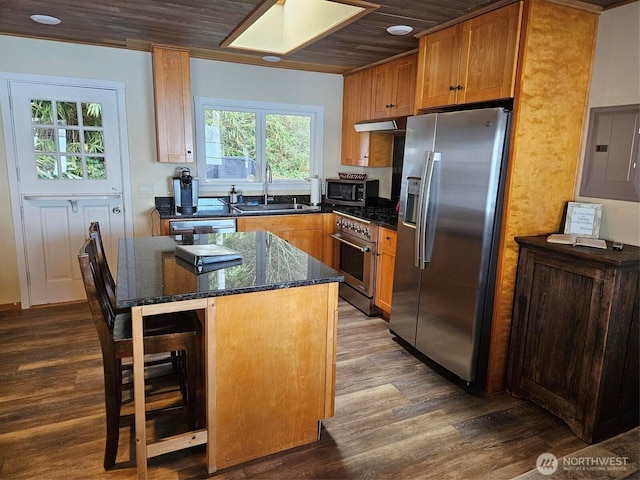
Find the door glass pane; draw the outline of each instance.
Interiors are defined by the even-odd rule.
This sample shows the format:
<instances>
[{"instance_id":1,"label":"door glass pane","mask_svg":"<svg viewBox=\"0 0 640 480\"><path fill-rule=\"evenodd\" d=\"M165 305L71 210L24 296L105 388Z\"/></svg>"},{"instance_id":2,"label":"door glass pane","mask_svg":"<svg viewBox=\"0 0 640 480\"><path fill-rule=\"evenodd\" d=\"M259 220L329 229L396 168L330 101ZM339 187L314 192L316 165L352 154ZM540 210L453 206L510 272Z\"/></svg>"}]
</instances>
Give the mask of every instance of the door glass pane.
<instances>
[{"instance_id":1,"label":"door glass pane","mask_svg":"<svg viewBox=\"0 0 640 480\"><path fill-rule=\"evenodd\" d=\"M252 112L229 111L205 109L205 149L206 179L224 178L229 179L255 179L256 173L256 114Z\"/></svg>"},{"instance_id":2,"label":"door glass pane","mask_svg":"<svg viewBox=\"0 0 640 480\"><path fill-rule=\"evenodd\" d=\"M62 178L69 179L78 179L82 181L83 177L82 158L78 156L60 156L61 164L61 168Z\"/></svg>"},{"instance_id":3,"label":"door glass pane","mask_svg":"<svg viewBox=\"0 0 640 480\"><path fill-rule=\"evenodd\" d=\"M82 111L83 125L86 126L98 127L102 127L102 122L101 109L102 105L99 103L82 103Z\"/></svg>"},{"instance_id":4,"label":"door glass pane","mask_svg":"<svg viewBox=\"0 0 640 480\"><path fill-rule=\"evenodd\" d=\"M55 152L57 151L55 143L54 130L53 128L33 128L34 150L37 152Z\"/></svg>"},{"instance_id":5,"label":"door glass pane","mask_svg":"<svg viewBox=\"0 0 640 480\"><path fill-rule=\"evenodd\" d=\"M81 150L80 131L76 129L67 129L59 128L58 132L59 152L68 152L79 153Z\"/></svg>"},{"instance_id":6,"label":"door glass pane","mask_svg":"<svg viewBox=\"0 0 640 480\"><path fill-rule=\"evenodd\" d=\"M56 158L55 156L43 155L37 155L36 157L37 179L58 179L58 172Z\"/></svg>"},{"instance_id":7,"label":"door glass pane","mask_svg":"<svg viewBox=\"0 0 640 480\"><path fill-rule=\"evenodd\" d=\"M98 157L86 157L87 177L89 179L93 179L104 180L107 178L106 171L106 165L105 158L102 156Z\"/></svg>"},{"instance_id":8,"label":"door glass pane","mask_svg":"<svg viewBox=\"0 0 640 480\"><path fill-rule=\"evenodd\" d=\"M278 114L266 114L265 118L266 124L266 159L272 170L273 179L305 179L310 177L311 125L311 120L310 116Z\"/></svg>"},{"instance_id":9,"label":"door glass pane","mask_svg":"<svg viewBox=\"0 0 640 480\"><path fill-rule=\"evenodd\" d=\"M51 125L53 124L52 109L52 102L47 100L31 99L31 108L32 124L40 124Z\"/></svg>"},{"instance_id":10,"label":"door glass pane","mask_svg":"<svg viewBox=\"0 0 640 480\"><path fill-rule=\"evenodd\" d=\"M63 126L75 126L79 125L78 117L77 112L77 106L76 102L61 102L56 102L57 116L57 124Z\"/></svg>"},{"instance_id":11,"label":"door glass pane","mask_svg":"<svg viewBox=\"0 0 640 480\"><path fill-rule=\"evenodd\" d=\"M84 148L85 152L90 153L104 153L104 140L103 131L85 130L84 134L85 138Z\"/></svg>"}]
</instances>

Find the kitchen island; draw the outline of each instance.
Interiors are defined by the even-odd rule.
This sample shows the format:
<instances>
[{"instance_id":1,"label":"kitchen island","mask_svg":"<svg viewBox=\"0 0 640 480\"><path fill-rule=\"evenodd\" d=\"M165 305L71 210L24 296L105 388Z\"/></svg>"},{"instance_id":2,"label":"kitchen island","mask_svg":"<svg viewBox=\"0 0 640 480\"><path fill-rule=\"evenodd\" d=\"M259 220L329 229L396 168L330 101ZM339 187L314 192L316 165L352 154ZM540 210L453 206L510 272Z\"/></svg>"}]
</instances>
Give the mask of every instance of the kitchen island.
<instances>
[{"instance_id":1,"label":"kitchen island","mask_svg":"<svg viewBox=\"0 0 640 480\"><path fill-rule=\"evenodd\" d=\"M136 409L136 457L139 478L145 478L147 458L203 443L207 443L207 469L209 473L253 459L318 440L320 420L334 415L338 283L344 279L337 272L271 233L262 231L195 235L178 241L171 237L143 237L119 240L117 307L132 307L134 350L134 386ZM147 445L145 427L142 336L143 316L179 310L196 310L202 313L205 364L206 428ZM187 242L197 244L216 243L240 252L242 260L239 264L198 274L193 266L176 261L175 252L176 245Z\"/></svg>"}]
</instances>

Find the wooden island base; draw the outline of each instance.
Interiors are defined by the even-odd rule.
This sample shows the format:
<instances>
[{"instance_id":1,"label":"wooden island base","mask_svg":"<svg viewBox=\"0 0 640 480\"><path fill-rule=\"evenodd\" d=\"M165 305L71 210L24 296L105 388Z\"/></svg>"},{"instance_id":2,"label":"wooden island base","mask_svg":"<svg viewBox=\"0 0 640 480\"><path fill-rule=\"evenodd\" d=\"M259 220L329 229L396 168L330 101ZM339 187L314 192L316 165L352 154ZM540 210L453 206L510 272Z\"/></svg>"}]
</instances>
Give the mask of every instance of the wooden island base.
<instances>
[{"instance_id":1,"label":"wooden island base","mask_svg":"<svg viewBox=\"0 0 640 480\"><path fill-rule=\"evenodd\" d=\"M319 433L319 421L334 416L338 287L338 283L321 284L134 307L134 376L141 382L143 371L135 367L142 364L142 342L135 342L136 337L141 338L142 316L188 308L201 308L203 324L207 428L154 444L146 444L144 408L136 409L137 470L139 478L146 478L147 458L207 442L207 469L209 473L270 454L316 441ZM143 388L136 384L136 405L144 405Z\"/></svg>"},{"instance_id":2,"label":"wooden island base","mask_svg":"<svg viewBox=\"0 0 640 480\"><path fill-rule=\"evenodd\" d=\"M215 333L215 350L212 368L215 372L214 402L208 401L208 418L214 419L215 439L215 468L220 469L317 440L319 421L334 415L338 283L325 284L220 297L215 299L216 307L214 323L210 325Z\"/></svg>"}]
</instances>

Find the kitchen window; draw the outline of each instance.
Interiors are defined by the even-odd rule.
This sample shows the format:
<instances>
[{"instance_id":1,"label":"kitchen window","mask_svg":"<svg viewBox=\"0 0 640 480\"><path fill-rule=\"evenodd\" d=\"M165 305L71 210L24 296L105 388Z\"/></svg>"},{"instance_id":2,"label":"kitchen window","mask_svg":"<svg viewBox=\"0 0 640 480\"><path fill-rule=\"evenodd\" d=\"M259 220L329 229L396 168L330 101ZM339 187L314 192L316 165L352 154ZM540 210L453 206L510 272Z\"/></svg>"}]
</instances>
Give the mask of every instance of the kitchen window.
<instances>
[{"instance_id":1,"label":"kitchen window","mask_svg":"<svg viewBox=\"0 0 640 480\"><path fill-rule=\"evenodd\" d=\"M196 156L201 190L209 187L213 190L228 189L232 184L246 193L261 193L267 163L271 168L273 184L269 188L274 191L299 191L310 190L308 179L322 173L322 155L324 108L319 106L283 104L200 97L195 97L196 139L197 145Z\"/></svg>"}]
</instances>

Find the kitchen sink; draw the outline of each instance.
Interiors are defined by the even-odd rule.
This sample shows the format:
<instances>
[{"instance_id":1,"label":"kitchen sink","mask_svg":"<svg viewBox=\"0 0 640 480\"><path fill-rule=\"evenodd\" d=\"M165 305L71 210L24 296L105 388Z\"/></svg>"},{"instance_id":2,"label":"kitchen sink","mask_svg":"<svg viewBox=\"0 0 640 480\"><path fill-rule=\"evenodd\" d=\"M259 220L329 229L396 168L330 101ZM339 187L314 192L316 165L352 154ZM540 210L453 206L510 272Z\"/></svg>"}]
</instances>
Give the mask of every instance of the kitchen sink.
<instances>
[{"instance_id":1,"label":"kitchen sink","mask_svg":"<svg viewBox=\"0 0 640 480\"><path fill-rule=\"evenodd\" d=\"M319 211L319 207L310 206L301 204L268 204L248 205L242 204L244 205L231 205L232 210L239 214L248 213L256 214L285 213L311 211Z\"/></svg>"}]
</instances>

